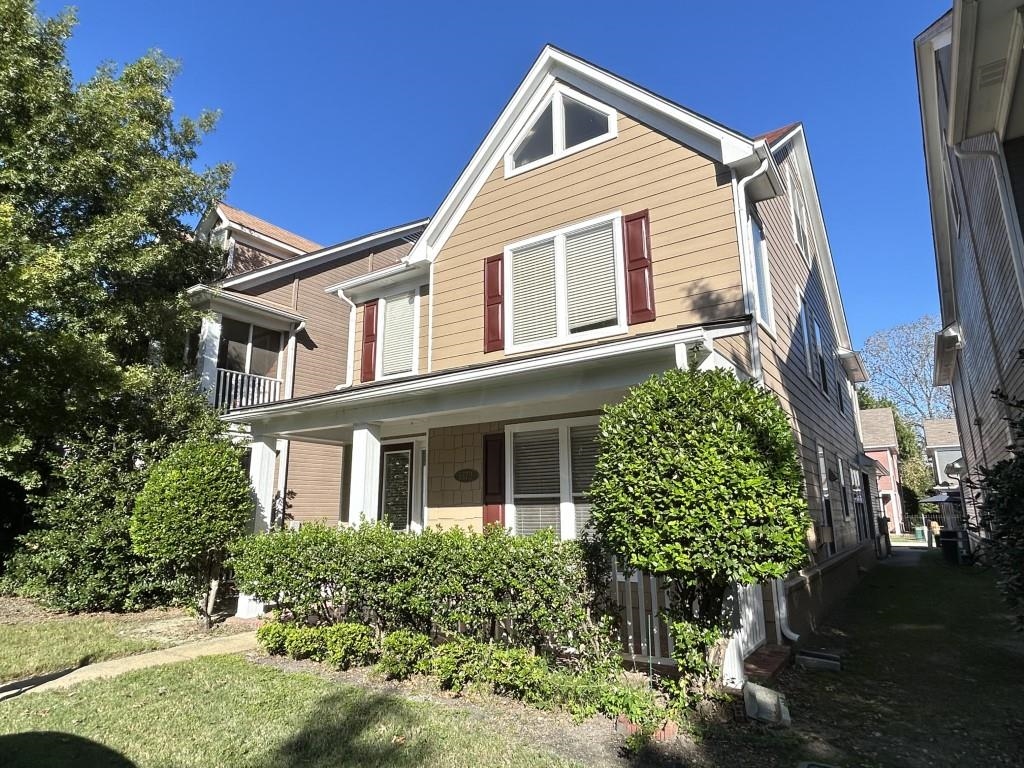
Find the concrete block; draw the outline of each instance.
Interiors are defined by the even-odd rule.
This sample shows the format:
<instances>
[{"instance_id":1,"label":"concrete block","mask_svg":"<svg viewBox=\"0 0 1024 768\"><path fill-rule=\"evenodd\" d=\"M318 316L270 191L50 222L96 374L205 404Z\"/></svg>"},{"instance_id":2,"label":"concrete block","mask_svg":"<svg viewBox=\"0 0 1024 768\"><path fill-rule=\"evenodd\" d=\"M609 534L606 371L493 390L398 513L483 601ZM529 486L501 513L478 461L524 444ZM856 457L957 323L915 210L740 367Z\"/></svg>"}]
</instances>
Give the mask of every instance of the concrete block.
<instances>
[{"instance_id":1,"label":"concrete block","mask_svg":"<svg viewBox=\"0 0 1024 768\"><path fill-rule=\"evenodd\" d=\"M743 687L743 694L746 713L749 718L772 724L788 727L792 724L785 696L778 692L763 686L747 681Z\"/></svg>"}]
</instances>

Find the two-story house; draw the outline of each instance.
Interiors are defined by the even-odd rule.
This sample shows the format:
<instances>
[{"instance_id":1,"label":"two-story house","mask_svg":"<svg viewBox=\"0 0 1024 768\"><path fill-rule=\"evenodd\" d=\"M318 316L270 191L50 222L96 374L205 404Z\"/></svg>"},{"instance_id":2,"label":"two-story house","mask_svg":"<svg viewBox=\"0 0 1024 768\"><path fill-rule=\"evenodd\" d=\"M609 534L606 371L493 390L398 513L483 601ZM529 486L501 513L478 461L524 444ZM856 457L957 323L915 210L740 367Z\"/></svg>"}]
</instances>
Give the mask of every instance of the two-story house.
<instances>
[{"instance_id":1,"label":"two-story house","mask_svg":"<svg viewBox=\"0 0 1024 768\"><path fill-rule=\"evenodd\" d=\"M860 410L863 446L867 456L877 462L886 471L878 474L879 507L877 514L886 518L889 533L901 535L905 532L906 526L901 489L901 479L899 461L899 449L894 414L892 408L885 407Z\"/></svg>"},{"instance_id":2,"label":"two-story house","mask_svg":"<svg viewBox=\"0 0 1024 768\"><path fill-rule=\"evenodd\" d=\"M221 398L231 420L251 430L251 474L261 507L256 529L267 528L274 492L291 491L295 520L384 521L401 530L497 523L520 535L551 527L563 538L575 537L587 527L590 511L586 495L594 468L599 411L644 378L679 365L723 366L772 388L790 415L800 448L814 528L809 535L813 561L800 575L746 594L744 650L809 627L815 612L840 595L873 556L871 518L876 466L863 455L852 383L865 380L862 364L851 345L803 128L798 123L759 138L744 135L553 47L546 46L432 217L231 277L215 287L197 287L215 312L205 327L202 349L211 387L228 319L281 332L280 388L257 402ZM635 579L632 595L650 612L653 596ZM667 652L638 637L636 648L646 656L662 658ZM243 600L240 611L259 609ZM257 355L248 341L246 359Z\"/></svg>"},{"instance_id":3,"label":"two-story house","mask_svg":"<svg viewBox=\"0 0 1024 768\"><path fill-rule=\"evenodd\" d=\"M1024 208L1024 93L1021 88L1020 70L1024 23L1024 10L1010 0L955 0L952 10L927 28L914 40L929 198L943 329L936 335L934 384L951 386L961 447L967 471L974 473L1007 457L1010 440L1006 407L990 395L996 389L1015 399L1024 398L1024 367L1017 356L1024 347L1024 242L1021 229L1021 213Z\"/></svg>"}]
</instances>

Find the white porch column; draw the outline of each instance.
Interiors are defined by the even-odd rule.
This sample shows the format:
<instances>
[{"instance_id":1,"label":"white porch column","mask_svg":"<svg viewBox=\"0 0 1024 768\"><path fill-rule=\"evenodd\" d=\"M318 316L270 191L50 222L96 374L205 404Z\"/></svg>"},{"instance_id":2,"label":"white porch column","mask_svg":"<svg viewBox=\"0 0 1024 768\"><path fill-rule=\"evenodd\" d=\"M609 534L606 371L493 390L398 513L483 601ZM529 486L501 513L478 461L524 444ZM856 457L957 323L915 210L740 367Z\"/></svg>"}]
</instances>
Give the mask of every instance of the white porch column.
<instances>
[{"instance_id":1,"label":"white porch column","mask_svg":"<svg viewBox=\"0 0 1024 768\"><path fill-rule=\"evenodd\" d=\"M254 435L251 444L251 455L249 473L256 503L253 522L253 533L258 534L269 530L274 491L274 476L277 440L274 438ZM255 618L261 616L265 610L263 604L250 596L240 593L236 613L239 618Z\"/></svg>"},{"instance_id":2,"label":"white porch column","mask_svg":"<svg viewBox=\"0 0 1024 768\"><path fill-rule=\"evenodd\" d=\"M219 313L214 313L203 318L199 338L199 348L197 352L197 366L200 378L200 385L211 403L215 401L217 378L217 365L219 353L221 330L223 316Z\"/></svg>"},{"instance_id":3,"label":"white porch column","mask_svg":"<svg viewBox=\"0 0 1024 768\"><path fill-rule=\"evenodd\" d=\"M364 521L377 519L378 510L378 494L380 474L380 452L381 448L379 424L356 424L353 428L349 513L349 522L355 526Z\"/></svg>"}]
</instances>

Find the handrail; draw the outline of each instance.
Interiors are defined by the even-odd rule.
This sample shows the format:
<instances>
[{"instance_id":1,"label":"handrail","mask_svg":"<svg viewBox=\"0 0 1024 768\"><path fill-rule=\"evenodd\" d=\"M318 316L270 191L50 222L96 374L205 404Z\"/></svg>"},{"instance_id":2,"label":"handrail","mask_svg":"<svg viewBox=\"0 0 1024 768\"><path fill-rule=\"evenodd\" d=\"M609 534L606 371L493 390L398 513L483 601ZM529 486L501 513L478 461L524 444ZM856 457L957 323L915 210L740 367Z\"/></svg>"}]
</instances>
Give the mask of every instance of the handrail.
<instances>
[{"instance_id":1,"label":"handrail","mask_svg":"<svg viewBox=\"0 0 1024 768\"><path fill-rule=\"evenodd\" d=\"M281 398L282 384L280 379L218 368L214 403L215 407L229 410L276 402Z\"/></svg>"}]
</instances>

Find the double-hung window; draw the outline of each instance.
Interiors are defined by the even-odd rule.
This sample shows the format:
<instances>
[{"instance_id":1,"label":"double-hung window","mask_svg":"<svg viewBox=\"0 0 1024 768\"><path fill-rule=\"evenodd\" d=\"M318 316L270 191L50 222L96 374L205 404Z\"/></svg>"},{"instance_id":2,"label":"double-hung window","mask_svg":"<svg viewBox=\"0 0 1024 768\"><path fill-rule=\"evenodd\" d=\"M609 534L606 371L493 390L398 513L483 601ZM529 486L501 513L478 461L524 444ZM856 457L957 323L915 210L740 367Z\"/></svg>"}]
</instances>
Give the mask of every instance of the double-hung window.
<instances>
[{"instance_id":1,"label":"double-hung window","mask_svg":"<svg viewBox=\"0 0 1024 768\"><path fill-rule=\"evenodd\" d=\"M613 334L625 331L625 311L623 290L621 214L614 214L508 246L505 252L506 285L510 288L505 308L506 323L511 339L510 351L519 351Z\"/></svg>"},{"instance_id":2,"label":"double-hung window","mask_svg":"<svg viewBox=\"0 0 1024 768\"><path fill-rule=\"evenodd\" d=\"M829 392L829 355L826 346L825 338L820 325L817 321L814 321L815 349L817 358L818 380L823 393L827 396Z\"/></svg>"},{"instance_id":3,"label":"double-hung window","mask_svg":"<svg viewBox=\"0 0 1024 768\"><path fill-rule=\"evenodd\" d=\"M386 297L380 302L383 306L379 311L379 327L378 334L382 341L379 359L379 377L397 376L415 372L416 367L417 325L417 291L413 290Z\"/></svg>"},{"instance_id":4,"label":"double-hung window","mask_svg":"<svg viewBox=\"0 0 1024 768\"><path fill-rule=\"evenodd\" d=\"M553 529L562 540L578 537L589 525L591 508L586 495L592 482L597 460L597 417L585 417L561 421L510 425L506 427L506 472L511 503L507 513L516 535L528 535L544 529Z\"/></svg>"},{"instance_id":5,"label":"double-hung window","mask_svg":"<svg viewBox=\"0 0 1024 768\"><path fill-rule=\"evenodd\" d=\"M787 178L790 191L790 202L794 239L808 265L811 266L813 259L812 248L814 244L814 237L810 227L810 218L803 189L796 174L789 172Z\"/></svg>"},{"instance_id":6,"label":"double-hung window","mask_svg":"<svg viewBox=\"0 0 1024 768\"><path fill-rule=\"evenodd\" d=\"M756 311L758 320L770 330L774 328L773 308L767 248L761 224L756 215L749 216L750 227L754 278L756 282Z\"/></svg>"}]
</instances>

